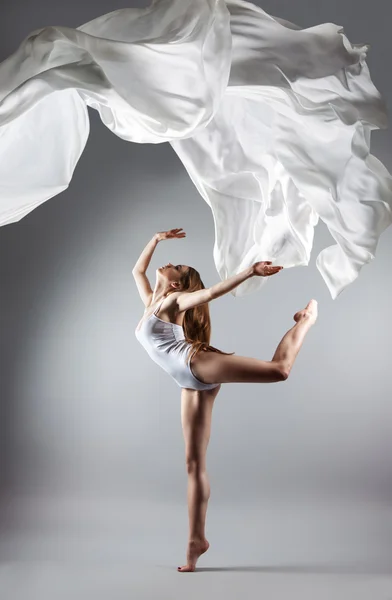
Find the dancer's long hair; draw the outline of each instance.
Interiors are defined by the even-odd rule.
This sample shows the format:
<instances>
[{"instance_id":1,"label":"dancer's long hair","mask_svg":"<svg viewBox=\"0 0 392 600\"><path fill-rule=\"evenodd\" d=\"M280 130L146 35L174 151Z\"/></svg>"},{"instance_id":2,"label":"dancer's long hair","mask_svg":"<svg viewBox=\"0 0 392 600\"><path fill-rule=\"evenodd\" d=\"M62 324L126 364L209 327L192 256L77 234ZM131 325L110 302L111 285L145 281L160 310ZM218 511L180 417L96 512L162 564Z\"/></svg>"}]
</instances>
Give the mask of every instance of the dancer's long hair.
<instances>
[{"instance_id":1,"label":"dancer's long hair","mask_svg":"<svg viewBox=\"0 0 392 600\"><path fill-rule=\"evenodd\" d=\"M224 352L214 347L209 344L211 336L211 322L208 302L197 306L186 311L183 326L185 338L191 345L186 357L186 363L194 355L203 350L229 355L235 354L233 353ZM199 273L196 269L189 267L187 271L182 275L180 280L181 286L181 291L192 292L205 288Z\"/></svg>"}]
</instances>

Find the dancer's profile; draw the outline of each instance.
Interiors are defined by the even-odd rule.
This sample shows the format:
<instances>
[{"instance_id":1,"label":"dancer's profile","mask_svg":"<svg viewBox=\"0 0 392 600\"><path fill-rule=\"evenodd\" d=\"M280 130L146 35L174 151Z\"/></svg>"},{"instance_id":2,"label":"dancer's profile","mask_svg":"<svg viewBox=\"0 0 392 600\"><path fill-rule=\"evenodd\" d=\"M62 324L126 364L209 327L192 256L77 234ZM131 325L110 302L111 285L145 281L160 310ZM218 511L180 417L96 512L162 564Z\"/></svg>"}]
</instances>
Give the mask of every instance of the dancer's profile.
<instances>
[{"instance_id":1,"label":"dancer's profile","mask_svg":"<svg viewBox=\"0 0 392 600\"><path fill-rule=\"evenodd\" d=\"M157 269L154 290L150 285L146 272L156 246L162 240L182 238L187 234L181 228L156 233L141 254L132 271L140 295L146 308L144 314L135 331L135 335L153 360L169 373L181 388L181 419L185 443L186 462L188 474L188 497L189 535L186 565L177 568L181 572L194 571L198 557L208 550L209 544L205 536L205 522L210 489L206 468L206 452L210 435L213 404L222 384L234 382L263 383L281 382L287 379L307 333L317 318L317 301L313 299L293 316L296 323L284 336L270 361L223 352L209 344L211 329L208 303L226 294L248 278L258 276L265 277L278 273L284 267L272 265L269 261L258 262L241 272L208 288L204 286L199 273L192 266L167 264Z\"/></svg>"}]
</instances>

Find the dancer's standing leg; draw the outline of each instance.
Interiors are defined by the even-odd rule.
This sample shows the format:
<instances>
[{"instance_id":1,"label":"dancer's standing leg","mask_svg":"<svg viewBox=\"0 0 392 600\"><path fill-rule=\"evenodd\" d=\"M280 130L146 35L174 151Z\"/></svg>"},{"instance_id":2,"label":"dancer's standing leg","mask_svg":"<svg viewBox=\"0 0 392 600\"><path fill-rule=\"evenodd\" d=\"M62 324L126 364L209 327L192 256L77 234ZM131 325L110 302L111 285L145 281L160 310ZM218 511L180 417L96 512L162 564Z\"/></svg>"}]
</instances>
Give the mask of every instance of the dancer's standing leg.
<instances>
[{"instance_id":1,"label":"dancer's standing leg","mask_svg":"<svg viewBox=\"0 0 392 600\"><path fill-rule=\"evenodd\" d=\"M186 464L188 476L188 494L189 535L187 553L187 564L179 568L179 571L194 571L197 559L203 553L207 551L209 544L205 536L205 525L208 502L210 495L210 486L206 466L206 454L210 436L213 404L221 385L211 390L200 391L183 388L181 395L181 418L185 443Z\"/></svg>"}]
</instances>

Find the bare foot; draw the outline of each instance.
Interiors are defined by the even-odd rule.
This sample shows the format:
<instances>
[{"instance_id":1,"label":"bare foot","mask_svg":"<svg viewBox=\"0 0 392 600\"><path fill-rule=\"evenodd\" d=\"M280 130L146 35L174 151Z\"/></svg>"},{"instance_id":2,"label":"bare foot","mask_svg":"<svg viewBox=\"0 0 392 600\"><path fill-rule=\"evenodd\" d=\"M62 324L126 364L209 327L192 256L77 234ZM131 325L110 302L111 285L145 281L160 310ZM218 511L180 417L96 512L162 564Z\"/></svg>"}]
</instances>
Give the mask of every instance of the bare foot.
<instances>
[{"instance_id":1,"label":"bare foot","mask_svg":"<svg viewBox=\"0 0 392 600\"><path fill-rule=\"evenodd\" d=\"M296 322L302 319L308 319L313 325L317 319L318 313L317 304L318 304L316 300L312 299L303 310L298 311L293 317Z\"/></svg>"},{"instance_id":2,"label":"bare foot","mask_svg":"<svg viewBox=\"0 0 392 600\"><path fill-rule=\"evenodd\" d=\"M209 546L209 542L206 539L202 540L197 540L188 542L187 557L187 564L181 567L178 567L178 572L191 572L195 571L196 563L200 555L204 553L208 550Z\"/></svg>"}]
</instances>

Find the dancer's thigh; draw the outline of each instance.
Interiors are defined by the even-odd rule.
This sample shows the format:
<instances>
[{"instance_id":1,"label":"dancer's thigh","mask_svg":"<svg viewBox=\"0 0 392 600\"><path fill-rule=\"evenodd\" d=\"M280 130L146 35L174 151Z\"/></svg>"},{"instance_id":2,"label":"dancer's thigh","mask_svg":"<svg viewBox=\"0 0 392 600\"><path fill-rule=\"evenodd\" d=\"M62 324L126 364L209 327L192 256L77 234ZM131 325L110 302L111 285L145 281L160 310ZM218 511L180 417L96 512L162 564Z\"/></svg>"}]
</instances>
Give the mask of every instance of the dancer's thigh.
<instances>
[{"instance_id":1,"label":"dancer's thigh","mask_svg":"<svg viewBox=\"0 0 392 600\"><path fill-rule=\"evenodd\" d=\"M231 383L238 382L261 383L268 383L282 381L287 379L283 366L279 363L275 361L265 361L254 358L234 355L226 355L213 352L207 351L198 353L192 357L191 364L192 371L197 378L206 383Z\"/></svg>"},{"instance_id":2,"label":"dancer's thigh","mask_svg":"<svg viewBox=\"0 0 392 600\"><path fill-rule=\"evenodd\" d=\"M207 448L210 437L211 428L212 412L214 401L220 389L220 385L212 390L202 390L202 391L183 388L181 392L181 419L185 445L185 450L186 462L188 469L193 468L204 469Z\"/></svg>"}]
</instances>

